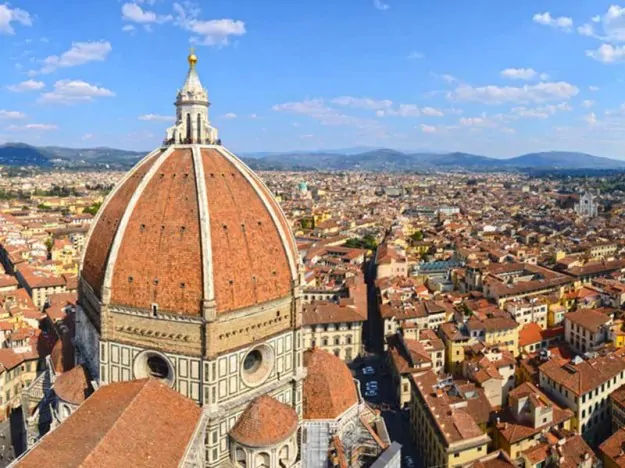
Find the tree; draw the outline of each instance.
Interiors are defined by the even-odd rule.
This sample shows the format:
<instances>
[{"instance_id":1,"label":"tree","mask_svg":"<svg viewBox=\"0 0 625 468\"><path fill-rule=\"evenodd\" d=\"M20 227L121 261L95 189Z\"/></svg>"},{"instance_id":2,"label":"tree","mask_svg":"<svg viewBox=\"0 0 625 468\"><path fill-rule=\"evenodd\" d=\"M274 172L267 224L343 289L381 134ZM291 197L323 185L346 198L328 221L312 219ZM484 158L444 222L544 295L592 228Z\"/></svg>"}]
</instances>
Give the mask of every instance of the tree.
<instances>
[{"instance_id":1,"label":"tree","mask_svg":"<svg viewBox=\"0 0 625 468\"><path fill-rule=\"evenodd\" d=\"M423 240L424 236L422 231L420 230L418 230L411 235L410 238L413 242L420 242Z\"/></svg>"},{"instance_id":2,"label":"tree","mask_svg":"<svg viewBox=\"0 0 625 468\"><path fill-rule=\"evenodd\" d=\"M350 248L356 248L360 249L373 250L377 249L377 243L374 236L368 234L361 238L350 238L345 242L344 246Z\"/></svg>"},{"instance_id":3,"label":"tree","mask_svg":"<svg viewBox=\"0 0 625 468\"><path fill-rule=\"evenodd\" d=\"M101 202L97 202L84 209L83 213L87 213L95 216L99 210L102 204Z\"/></svg>"}]
</instances>

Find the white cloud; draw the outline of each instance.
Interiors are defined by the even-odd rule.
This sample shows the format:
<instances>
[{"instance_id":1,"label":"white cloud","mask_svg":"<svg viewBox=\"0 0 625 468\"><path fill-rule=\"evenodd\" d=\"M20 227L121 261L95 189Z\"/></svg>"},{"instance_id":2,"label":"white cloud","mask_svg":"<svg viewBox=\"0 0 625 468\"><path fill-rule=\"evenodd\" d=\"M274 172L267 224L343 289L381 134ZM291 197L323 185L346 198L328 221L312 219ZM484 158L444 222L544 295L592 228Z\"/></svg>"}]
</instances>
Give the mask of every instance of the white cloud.
<instances>
[{"instance_id":1,"label":"white cloud","mask_svg":"<svg viewBox=\"0 0 625 468\"><path fill-rule=\"evenodd\" d=\"M16 8L12 9L7 2L6 4L0 4L0 34L13 35L15 31L11 23L18 23L24 26L31 26L32 22L30 14L27 11Z\"/></svg>"},{"instance_id":2,"label":"white cloud","mask_svg":"<svg viewBox=\"0 0 625 468\"><path fill-rule=\"evenodd\" d=\"M597 122L597 117L595 113L589 113L583 117L583 120L587 123L592 126L596 124Z\"/></svg>"},{"instance_id":3,"label":"white cloud","mask_svg":"<svg viewBox=\"0 0 625 468\"><path fill-rule=\"evenodd\" d=\"M170 21L174 18L170 15L158 15L154 12L142 9L142 7L135 3L126 3L121 7L122 19L125 21L142 24L163 23Z\"/></svg>"},{"instance_id":4,"label":"white cloud","mask_svg":"<svg viewBox=\"0 0 625 468\"><path fill-rule=\"evenodd\" d=\"M594 25L587 23L580 26L577 28L577 32L581 35L591 37L595 37Z\"/></svg>"},{"instance_id":5,"label":"white cloud","mask_svg":"<svg viewBox=\"0 0 625 468\"><path fill-rule=\"evenodd\" d=\"M48 103L71 104L83 102L90 102L96 97L110 97L116 94L110 90L93 85L81 80L60 80L55 83L53 91L44 93L39 97L39 102L44 103Z\"/></svg>"},{"instance_id":6,"label":"white cloud","mask_svg":"<svg viewBox=\"0 0 625 468\"><path fill-rule=\"evenodd\" d=\"M375 114L379 117L388 116L411 117L419 117L421 114L421 109L417 105L411 104L401 104L395 109L391 108L386 110L378 110Z\"/></svg>"},{"instance_id":7,"label":"white cloud","mask_svg":"<svg viewBox=\"0 0 625 468\"><path fill-rule=\"evenodd\" d=\"M591 21L597 23L601 21L601 17L600 15L596 15L591 18Z\"/></svg>"},{"instance_id":8,"label":"white cloud","mask_svg":"<svg viewBox=\"0 0 625 468\"><path fill-rule=\"evenodd\" d=\"M462 85L447 94L448 99L455 101L476 101L488 104L501 104L507 102L541 102L571 98L579 93L579 89L575 86L566 82L545 82L532 85L526 85L519 87L490 85L481 87L475 87L468 85Z\"/></svg>"},{"instance_id":9,"label":"white cloud","mask_svg":"<svg viewBox=\"0 0 625 468\"><path fill-rule=\"evenodd\" d=\"M441 110L436 108L429 107L425 107L421 109L421 113L426 116L437 117L443 117L445 113Z\"/></svg>"},{"instance_id":10,"label":"white cloud","mask_svg":"<svg viewBox=\"0 0 625 468\"><path fill-rule=\"evenodd\" d=\"M59 68L66 68L80 65L95 61L104 61L112 50L111 44L107 41L93 41L91 42L73 42L71 48L59 56L54 55L48 57L43 61L44 65L41 69L39 73L50 73Z\"/></svg>"},{"instance_id":11,"label":"white cloud","mask_svg":"<svg viewBox=\"0 0 625 468\"><path fill-rule=\"evenodd\" d=\"M594 50L587 50L586 55L596 60L606 64L617 63L625 60L625 46L612 46L614 45L603 43L598 49Z\"/></svg>"},{"instance_id":12,"label":"white cloud","mask_svg":"<svg viewBox=\"0 0 625 468\"><path fill-rule=\"evenodd\" d=\"M125 32L131 33L135 31L136 29L134 25L130 24L127 24L122 27L122 31Z\"/></svg>"},{"instance_id":13,"label":"white cloud","mask_svg":"<svg viewBox=\"0 0 625 468\"><path fill-rule=\"evenodd\" d=\"M286 112L304 115L308 116L318 121L323 125L332 126L353 126L359 128L368 128L377 127L378 123L374 120L366 119L347 115L326 105L323 99L309 99L309 100L289 102L281 104L273 105L272 110L278 112Z\"/></svg>"},{"instance_id":14,"label":"white cloud","mask_svg":"<svg viewBox=\"0 0 625 468\"><path fill-rule=\"evenodd\" d=\"M365 97L357 98L359 97L344 96L334 98L331 102L335 104L348 107L364 109L369 110L376 110L387 109L391 107L393 103L389 100L376 100L371 98Z\"/></svg>"},{"instance_id":15,"label":"white cloud","mask_svg":"<svg viewBox=\"0 0 625 468\"><path fill-rule=\"evenodd\" d=\"M174 120L173 116L165 115L149 114L139 115L138 120L145 121L162 121L171 122Z\"/></svg>"},{"instance_id":16,"label":"white cloud","mask_svg":"<svg viewBox=\"0 0 625 468\"><path fill-rule=\"evenodd\" d=\"M422 124L421 123L420 128L423 133L437 133L438 129L436 126Z\"/></svg>"},{"instance_id":17,"label":"white cloud","mask_svg":"<svg viewBox=\"0 0 625 468\"><path fill-rule=\"evenodd\" d=\"M412 60L421 59L425 57L425 55L421 52L417 51L413 51L408 55L408 59L414 59Z\"/></svg>"},{"instance_id":18,"label":"white cloud","mask_svg":"<svg viewBox=\"0 0 625 468\"><path fill-rule=\"evenodd\" d=\"M13 131L24 131L28 130L43 131L55 130L58 129L58 126L54 124L48 124L30 123L32 124L20 125L11 125L6 128L6 130Z\"/></svg>"},{"instance_id":19,"label":"white cloud","mask_svg":"<svg viewBox=\"0 0 625 468\"><path fill-rule=\"evenodd\" d=\"M253 113L248 116L251 119L256 119L258 118L257 114Z\"/></svg>"},{"instance_id":20,"label":"white cloud","mask_svg":"<svg viewBox=\"0 0 625 468\"><path fill-rule=\"evenodd\" d=\"M179 3L175 2L173 8L176 14L175 24L184 29L196 35L192 39L193 42L203 45L212 46L225 46L229 44L231 37L243 36L247 33L244 21L229 19L225 19L203 20L199 19L200 10L197 5L190 2Z\"/></svg>"},{"instance_id":21,"label":"white cloud","mask_svg":"<svg viewBox=\"0 0 625 468\"><path fill-rule=\"evenodd\" d=\"M625 41L625 7L620 7L617 5L611 5L608 10L607 13L603 16L602 21L603 30L607 40L620 42Z\"/></svg>"},{"instance_id":22,"label":"white cloud","mask_svg":"<svg viewBox=\"0 0 625 468\"><path fill-rule=\"evenodd\" d=\"M587 88L592 92L596 92L600 90L601 89L597 86L591 85Z\"/></svg>"},{"instance_id":23,"label":"white cloud","mask_svg":"<svg viewBox=\"0 0 625 468\"><path fill-rule=\"evenodd\" d=\"M188 24L188 30L198 35L196 39L199 44L211 46L218 45L224 46L229 44L230 36L243 36L246 32L245 23L239 20L225 19L208 20L207 21L193 20Z\"/></svg>"},{"instance_id":24,"label":"white cloud","mask_svg":"<svg viewBox=\"0 0 625 468\"><path fill-rule=\"evenodd\" d=\"M93 139L94 135L90 133L85 133L81 138L82 141L87 141Z\"/></svg>"},{"instance_id":25,"label":"white cloud","mask_svg":"<svg viewBox=\"0 0 625 468\"><path fill-rule=\"evenodd\" d=\"M373 4L376 9L384 11L389 9L390 8L389 4L384 3L382 0L373 0Z\"/></svg>"},{"instance_id":26,"label":"white cloud","mask_svg":"<svg viewBox=\"0 0 625 468\"><path fill-rule=\"evenodd\" d=\"M15 111L11 111L0 109L0 119L22 119L26 117L26 116L23 112Z\"/></svg>"},{"instance_id":27,"label":"white cloud","mask_svg":"<svg viewBox=\"0 0 625 468\"><path fill-rule=\"evenodd\" d=\"M535 78L538 74L534 69L530 68L508 68L500 72L500 75L505 78L519 80L530 80Z\"/></svg>"},{"instance_id":28,"label":"white cloud","mask_svg":"<svg viewBox=\"0 0 625 468\"><path fill-rule=\"evenodd\" d=\"M594 107L595 102L594 100L584 100L582 103L582 107L587 108L591 108L593 105Z\"/></svg>"},{"instance_id":29,"label":"white cloud","mask_svg":"<svg viewBox=\"0 0 625 468\"><path fill-rule=\"evenodd\" d=\"M450 84L453 84L459 82L459 80L455 77L453 75L447 74L443 74L441 77L443 80L444 81Z\"/></svg>"},{"instance_id":30,"label":"white cloud","mask_svg":"<svg viewBox=\"0 0 625 468\"><path fill-rule=\"evenodd\" d=\"M562 102L562 103L554 105L546 105L533 108L521 107L516 107L511 109L511 114L516 117L546 119L551 116L561 111L571 111L572 107L566 102Z\"/></svg>"},{"instance_id":31,"label":"white cloud","mask_svg":"<svg viewBox=\"0 0 625 468\"><path fill-rule=\"evenodd\" d=\"M603 113L607 116L625 116L625 103L619 106L619 108L615 109L606 109Z\"/></svg>"},{"instance_id":32,"label":"white cloud","mask_svg":"<svg viewBox=\"0 0 625 468\"><path fill-rule=\"evenodd\" d=\"M6 88L13 92L21 92L41 90L45 87L44 83L40 81L31 80L27 80L15 85L10 85Z\"/></svg>"},{"instance_id":33,"label":"white cloud","mask_svg":"<svg viewBox=\"0 0 625 468\"><path fill-rule=\"evenodd\" d=\"M230 112L221 116L222 119L226 119L230 120L235 119L237 118L237 114L232 112Z\"/></svg>"},{"instance_id":34,"label":"white cloud","mask_svg":"<svg viewBox=\"0 0 625 468\"><path fill-rule=\"evenodd\" d=\"M498 122L490 118L488 118L486 114L482 114L482 116L476 117L463 117L459 119L459 125L465 127L495 127L499 125Z\"/></svg>"},{"instance_id":35,"label":"white cloud","mask_svg":"<svg viewBox=\"0 0 625 468\"><path fill-rule=\"evenodd\" d=\"M573 22L572 18L568 17L554 17L548 12L543 13L538 13L533 16L533 21L540 24L552 27L566 31L570 31L573 26Z\"/></svg>"}]
</instances>

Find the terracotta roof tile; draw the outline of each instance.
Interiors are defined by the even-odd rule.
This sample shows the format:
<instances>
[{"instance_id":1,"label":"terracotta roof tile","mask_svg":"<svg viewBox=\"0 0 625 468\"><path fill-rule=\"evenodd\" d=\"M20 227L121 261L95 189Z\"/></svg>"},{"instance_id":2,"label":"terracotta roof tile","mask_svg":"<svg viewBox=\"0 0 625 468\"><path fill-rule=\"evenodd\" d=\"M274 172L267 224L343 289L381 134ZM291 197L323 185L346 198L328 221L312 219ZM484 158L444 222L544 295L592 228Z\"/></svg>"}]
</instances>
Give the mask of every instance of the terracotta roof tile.
<instances>
[{"instance_id":1,"label":"terracotta roof tile","mask_svg":"<svg viewBox=\"0 0 625 468\"><path fill-rule=\"evenodd\" d=\"M160 311L185 315L201 315L204 296L203 259L196 172L192 149L176 147L162 162L159 168L145 185L128 219L113 269L111 303L148 310L157 303ZM223 313L291 295L294 279L289 257L297 262L298 254L290 228L279 206L255 174L244 165L240 168L233 163L237 160L217 149L200 149L207 195L212 261L212 274L217 313ZM99 295L109 254L119 223L133 194L158 155L133 170L133 174L105 204L101 216L92 231L84 259L83 276ZM285 235L285 241L279 231L280 227ZM268 198L265 204L260 196ZM254 181L256 188L247 179Z\"/></svg>"},{"instance_id":2,"label":"terracotta roof tile","mask_svg":"<svg viewBox=\"0 0 625 468\"><path fill-rule=\"evenodd\" d=\"M190 400L156 380L143 379L126 382L110 384L100 388L61 425L42 439L17 465L21 468L45 468L72 467L95 468L103 466L145 468L178 466L193 435L202 410Z\"/></svg>"},{"instance_id":3,"label":"terracotta roof tile","mask_svg":"<svg viewBox=\"0 0 625 468\"><path fill-rule=\"evenodd\" d=\"M78 405L83 403L92 390L86 370L81 364L58 376L53 385L54 391L59 398L71 404Z\"/></svg>"},{"instance_id":4,"label":"terracotta roof tile","mask_svg":"<svg viewBox=\"0 0 625 468\"><path fill-rule=\"evenodd\" d=\"M609 458L609 460L617 466L621 467L625 467L625 428L620 428L606 440L601 444L599 448L602 453Z\"/></svg>"},{"instance_id":5,"label":"terracotta roof tile","mask_svg":"<svg viewBox=\"0 0 625 468\"><path fill-rule=\"evenodd\" d=\"M358 397L354 380L350 371L346 364L337 357L319 348L315 348L304 352L304 363L307 369L307 376L304 381L303 392L303 405L304 419L334 419L358 402Z\"/></svg>"},{"instance_id":6,"label":"terracotta roof tile","mask_svg":"<svg viewBox=\"0 0 625 468\"><path fill-rule=\"evenodd\" d=\"M214 267L213 274L217 310L221 313L284 297L291 293L292 280L288 259L277 228L272 219L270 213L254 189L238 169L217 150L203 150L202 154L211 224L211 237ZM297 251L293 249L293 254L297 256Z\"/></svg>"},{"instance_id":7,"label":"terracotta roof tile","mask_svg":"<svg viewBox=\"0 0 625 468\"><path fill-rule=\"evenodd\" d=\"M298 426L298 416L293 408L280 402L269 396L263 395L251 401L230 432L230 436L241 444L251 447L264 447L271 446L284 441L294 433Z\"/></svg>"},{"instance_id":8,"label":"terracotta roof tile","mask_svg":"<svg viewBox=\"0 0 625 468\"><path fill-rule=\"evenodd\" d=\"M203 289L202 276L202 260L197 196L192 154L190 149L174 151L162 164L154 176L145 187L131 215L122 240L113 273L111 303L146 309L150 309L152 303L156 303L162 311L187 315L200 315Z\"/></svg>"},{"instance_id":9,"label":"terracotta roof tile","mask_svg":"<svg viewBox=\"0 0 625 468\"><path fill-rule=\"evenodd\" d=\"M132 196L140 182L158 157L160 153L152 156L141 165L135 168L130 176L111 196L104 205L98 222L93 227L88 242L81 271L81 275L91 286L99 297L100 295L108 257L114 237L124 212Z\"/></svg>"},{"instance_id":10,"label":"terracotta roof tile","mask_svg":"<svg viewBox=\"0 0 625 468\"><path fill-rule=\"evenodd\" d=\"M603 313L593 309L583 309L578 311L565 314L565 319L583 328L595 333L601 328L601 326L606 324L611 320L610 317Z\"/></svg>"}]
</instances>

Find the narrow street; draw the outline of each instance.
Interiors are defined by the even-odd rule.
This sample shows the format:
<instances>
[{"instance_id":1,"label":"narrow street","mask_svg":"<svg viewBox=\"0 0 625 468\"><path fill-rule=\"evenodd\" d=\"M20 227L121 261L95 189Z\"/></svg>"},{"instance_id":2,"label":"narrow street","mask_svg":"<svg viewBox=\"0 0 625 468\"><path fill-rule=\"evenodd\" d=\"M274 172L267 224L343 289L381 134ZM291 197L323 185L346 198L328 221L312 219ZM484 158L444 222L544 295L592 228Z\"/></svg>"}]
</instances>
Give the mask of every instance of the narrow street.
<instances>
[{"instance_id":1,"label":"narrow street","mask_svg":"<svg viewBox=\"0 0 625 468\"><path fill-rule=\"evenodd\" d=\"M402 468L424 468L417 456L411 437L409 412L399 410L396 398L396 392L387 365L384 352L383 333L383 324L377 309L377 300L375 288L375 268L373 258L366 267L365 278L368 288L368 319L364 338L367 352L367 356L358 361L357 367L354 367L355 373L360 383L363 396L371 406L380 409L390 435L391 439L402 444ZM366 383L372 381L378 382L378 393L376 397L365 397ZM371 375L364 375L362 369L367 366L373 367L375 373ZM412 460L413 464L407 463L408 458Z\"/></svg>"},{"instance_id":2,"label":"narrow street","mask_svg":"<svg viewBox=\"0 0 625 468\"><path fill-rule=\"evenodd\" d=\"M0 468L8 466L15 458L16 454L13 442L16 442L18 447L21 447L21 436L14 430L12 431L11 419L15 419L12 417L0 423ZM20 412L19 416L16 412L16 416L22 417Z\"/></svg>"}]
</instances>

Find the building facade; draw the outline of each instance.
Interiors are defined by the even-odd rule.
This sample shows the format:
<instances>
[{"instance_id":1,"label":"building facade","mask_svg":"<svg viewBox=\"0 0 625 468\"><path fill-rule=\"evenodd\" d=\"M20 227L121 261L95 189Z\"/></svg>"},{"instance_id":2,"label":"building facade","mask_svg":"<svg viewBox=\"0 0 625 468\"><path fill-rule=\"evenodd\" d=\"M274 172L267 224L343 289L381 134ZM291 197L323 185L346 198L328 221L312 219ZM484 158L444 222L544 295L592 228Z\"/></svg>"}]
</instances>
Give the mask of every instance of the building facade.
<instances>
[{"instance_id":1,"label":"building facade","mask_svg":"<svg viewBox=\"0 0 625 468\"><path fill-rule=\"evenodd\" d=\"M148 377L157 378L201 406L206 423L205 466L216 467L229 463L239 466L293 466L298 455L292 432L254 455L253 459L242 457L244 441L238 440L232 431L253 400L264 406L289 407L298 420L302 413L302 383L305 376L301 330L302 321L299 256L287 220L268 189L252 171L222 145L208 119L209 100L196 72L197 57L191 54L187 78L176 99L177 123L168 131L164 145L146 156L117 186L98 213L82 259L77 316L76 346L77 358L100 385ZM275 460L265 465L254 460Z\"/></svg>"}]
</instances>

